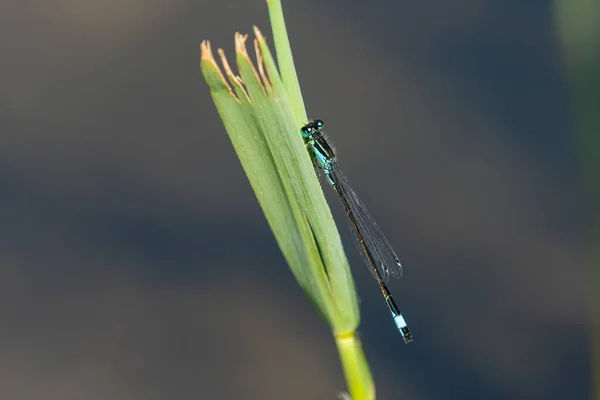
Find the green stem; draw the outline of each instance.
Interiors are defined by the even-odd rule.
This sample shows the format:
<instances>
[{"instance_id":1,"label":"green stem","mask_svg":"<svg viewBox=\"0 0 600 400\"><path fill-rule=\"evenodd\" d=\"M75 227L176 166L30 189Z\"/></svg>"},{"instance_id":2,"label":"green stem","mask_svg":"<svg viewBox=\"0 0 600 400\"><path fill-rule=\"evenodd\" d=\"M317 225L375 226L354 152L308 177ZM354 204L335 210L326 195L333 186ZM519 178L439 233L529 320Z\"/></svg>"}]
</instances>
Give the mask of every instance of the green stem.
<instances>
[{"instance_id":1,"label":"green stem","mask_svg":"<svg viewBox=\"0 0 600 400\"><path fill-rule=\"evenodd\" d=\"M336 342L342 363L342 365L349 391L353 400L371 400L375 399L375 387L372 378L362 347L361 343L354 334L344 336L336 336Z\"/></svg>"}]
</instances>

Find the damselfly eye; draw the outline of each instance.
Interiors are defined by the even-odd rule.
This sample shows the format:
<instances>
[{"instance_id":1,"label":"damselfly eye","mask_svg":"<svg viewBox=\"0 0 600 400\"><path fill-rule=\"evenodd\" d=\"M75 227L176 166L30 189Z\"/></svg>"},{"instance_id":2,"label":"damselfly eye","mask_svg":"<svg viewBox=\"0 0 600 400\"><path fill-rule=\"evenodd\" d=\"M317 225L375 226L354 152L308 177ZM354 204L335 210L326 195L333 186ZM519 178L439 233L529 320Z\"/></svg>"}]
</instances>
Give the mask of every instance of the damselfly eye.
<instances>
[{"instance_id":1,"label":"damselfly eye","mask_svg":"<svg viewBox=\"0 0 600 400\"><path fill-rule=\"evenodd\" d=\"M303 137L307 137L311 134L313 130L312 126L308 125L301 128L301 132L303 136Z\"/></svg>"},{"instance_id":2,"label":"damselfly eye","mask_svg":"<svg viewBox=\"0 0 600 400\"><path fill-rule=\"evenodd\" d=\"M322 129L324 126L324 122L322 121L323 120L318 119L314 120L314 125L315 125L317 129Z\"/></svg>"}]
</instances>

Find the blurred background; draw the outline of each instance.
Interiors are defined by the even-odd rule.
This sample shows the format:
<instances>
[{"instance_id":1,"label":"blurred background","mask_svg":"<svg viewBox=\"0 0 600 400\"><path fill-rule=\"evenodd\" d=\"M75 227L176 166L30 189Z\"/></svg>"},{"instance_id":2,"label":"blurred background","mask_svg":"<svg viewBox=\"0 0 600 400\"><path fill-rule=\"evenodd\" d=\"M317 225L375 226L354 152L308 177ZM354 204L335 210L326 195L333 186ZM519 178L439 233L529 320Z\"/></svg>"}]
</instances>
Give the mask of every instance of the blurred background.
<instances>
[{"instance_id":1,"label":"blurred background","mask_svg":"<svg viewBox=\"0 0 600 400\"><path fill-rule=\"evenodd\" d=\"M233 34L258 26L272 44L266 4L263 0L208 1L204 0L7 0L0 4L0 397L4 399L124 399L333 399L346 388L332 335L292 278L233 150L199 70L199 43L204 39L225 50L233 61ZM589 395L589 351L586 337L585 276L577 192L578 152L569 110L566 78L549 1L483 0L370 1L288 0L283 5L308 113L324 120L346 174L387 235L405 266L404 278L389 284L415 336L415 343L404 346L373 279L356 250L334 193L325 188L352 266L361 302L360 336L375 379L379 399L586 399Z\"/></svg>"}]
</instances>

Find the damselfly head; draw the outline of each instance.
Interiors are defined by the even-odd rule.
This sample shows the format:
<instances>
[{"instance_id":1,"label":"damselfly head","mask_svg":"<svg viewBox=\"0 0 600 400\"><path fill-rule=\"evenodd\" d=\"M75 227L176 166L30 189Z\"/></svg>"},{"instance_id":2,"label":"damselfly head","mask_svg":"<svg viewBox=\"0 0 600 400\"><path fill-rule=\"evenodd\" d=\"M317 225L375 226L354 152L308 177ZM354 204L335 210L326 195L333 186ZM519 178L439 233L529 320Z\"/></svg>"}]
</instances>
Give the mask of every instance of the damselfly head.
<instances>
[{"instance_id":1,"label":"damselfly head","mask_svg":"<svg viewBox=\"0 0 600 400\"><path fill-rule=\"evenodd\" d=\"M319 132L324 126L324 122L322 120L318 119L314 119L309 122L301 128L301 132L303 137L306 138L313 136Z\"/></svg>"}]
</instances>

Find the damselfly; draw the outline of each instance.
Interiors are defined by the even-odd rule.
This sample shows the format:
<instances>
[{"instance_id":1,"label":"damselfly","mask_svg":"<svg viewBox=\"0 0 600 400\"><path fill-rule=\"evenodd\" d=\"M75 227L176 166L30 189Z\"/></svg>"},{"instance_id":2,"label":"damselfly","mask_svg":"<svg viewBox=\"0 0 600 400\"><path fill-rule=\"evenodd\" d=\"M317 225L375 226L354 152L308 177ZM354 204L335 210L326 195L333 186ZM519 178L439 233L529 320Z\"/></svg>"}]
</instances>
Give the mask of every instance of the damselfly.
<instances>
[{"instance_id":1,"label":"damselfly","mask_svg":"<svg viewBox=\"0 0 600 400\"><path fill-rule=\"evenodd\" d=\"M377 281L395 322L406 344L413 341L413 337L386 284L390 275L399 278L402 274L402 266L393 249L367 209L351 187L348 181L337 165L337 157L321 131L324 126L323 120L315 119L300 129L305 142L309 145L317 166L323 170L328 180L338 195L346 212L347 218L355 234L359 250L374 277Z\"/></svg>"}]
</instances>

